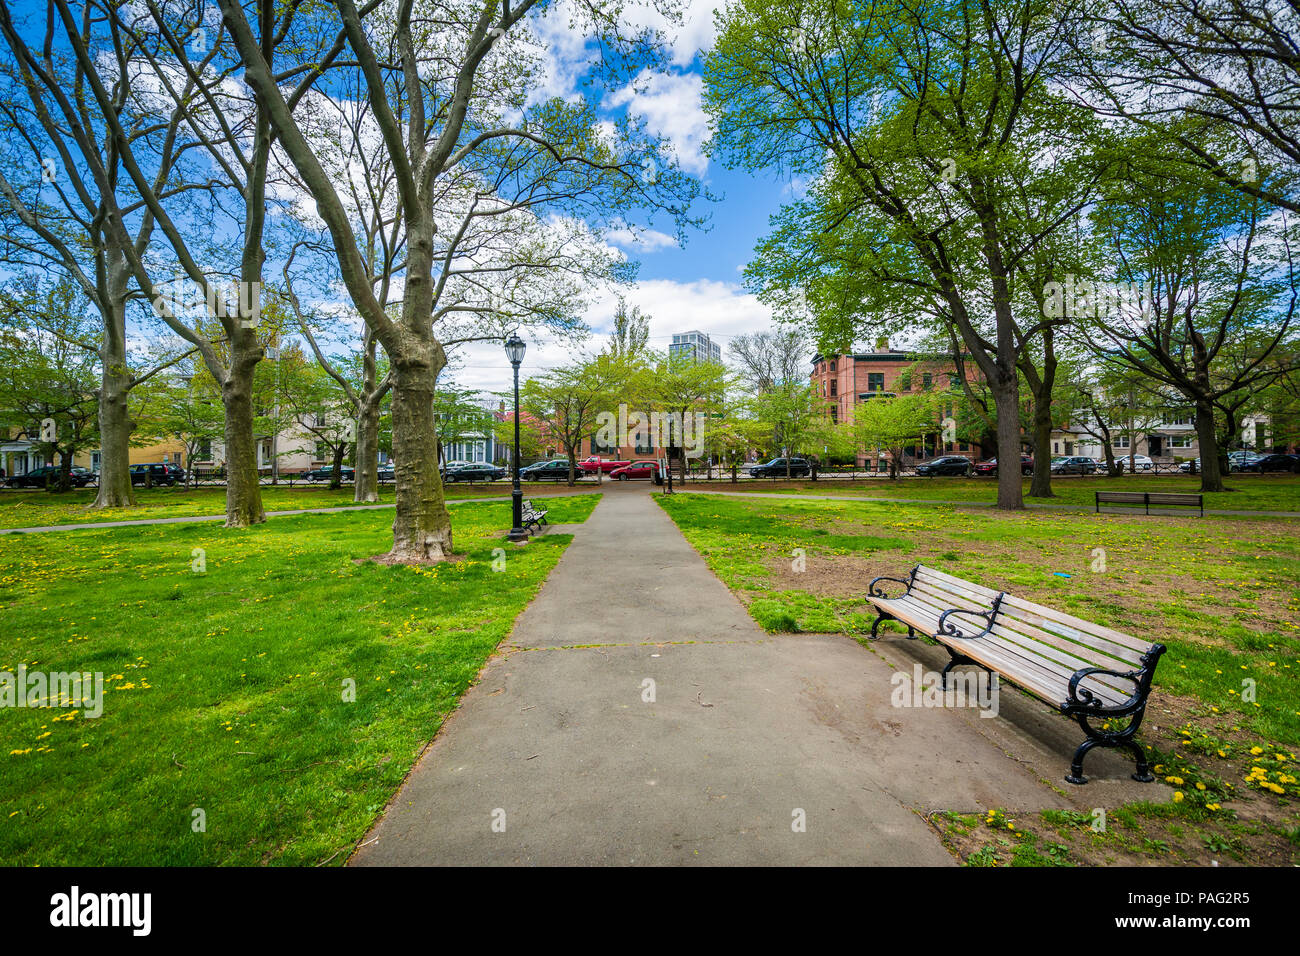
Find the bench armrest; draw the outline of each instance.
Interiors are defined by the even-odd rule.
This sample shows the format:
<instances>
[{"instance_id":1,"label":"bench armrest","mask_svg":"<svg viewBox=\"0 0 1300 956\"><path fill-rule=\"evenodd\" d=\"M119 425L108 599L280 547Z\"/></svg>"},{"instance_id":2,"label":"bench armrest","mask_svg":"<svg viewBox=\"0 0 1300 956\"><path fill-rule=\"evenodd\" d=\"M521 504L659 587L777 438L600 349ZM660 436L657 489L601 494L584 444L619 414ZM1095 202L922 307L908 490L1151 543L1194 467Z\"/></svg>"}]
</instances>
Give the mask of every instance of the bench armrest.
<instances>
[{"instance_id":1,"label":"bench armrest","mask_svg":"<svg viewBox=\"0 0 1300 956\"><path fill-rule=\"evenodd\" d=\"M1123 716L1133 712L1143 706L1149 690L1150 675L1147 669L1123 672L1096 667L1088 667L1077 670L1070 678L1067 691L1069 697L1062 710L1067 714L1082 712L1107 716ZM1095 674L1103 674L1134 682L1134 691L1127 701L1115 706L1110 706L1086 688L1080 689L1078 685L1084 679Z\"/></svg>"},{"instance_id":2,"label":"bench armrest","mask_svg":"<svg viewBox=\"0 0 1300 956\"><path fill-rule=\"evenodd\" d=\"M902 584L906 589L905 593L910 592L911 586L911 581L885 576L879 576L871 581L868 590L868 595L872 597L879 597L888 599L888 594L876 587L877 583L881 581L889 581Z\"/></svg>"},{"instance_id":3,"label":"bench armrest","mask_svg":"<svg viewBox=\"0 0 1300 956\"><path fill-rule=\"evenodd\" d=\"M991 630L996 609L988 611L971 611L960 609L953 609L945 610L940 616L935 636L946 636L961 639L973 640L985 635ZM984 628L977 633L968 635L955 625L946 623L946 619L952 614L964 614L975 617L981 617L987 622Z\"/></svg>"}]
</instances>

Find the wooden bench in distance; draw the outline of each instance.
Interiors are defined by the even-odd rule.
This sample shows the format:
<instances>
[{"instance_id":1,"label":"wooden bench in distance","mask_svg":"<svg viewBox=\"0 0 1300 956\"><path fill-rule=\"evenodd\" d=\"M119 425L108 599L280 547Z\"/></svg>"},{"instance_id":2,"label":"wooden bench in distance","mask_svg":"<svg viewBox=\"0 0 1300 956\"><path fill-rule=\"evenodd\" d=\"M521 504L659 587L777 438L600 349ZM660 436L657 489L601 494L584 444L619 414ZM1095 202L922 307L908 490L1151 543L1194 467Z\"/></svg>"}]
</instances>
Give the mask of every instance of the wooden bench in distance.
<instances>
[{"instance_id":1,"label":"wooden bench in distance","mask_svg":"<svg viewBox=\"0 0 1300 956\"><path fill-rule=\"evenodd\" d=\"M1148 642L1002 592L918 564L905 579L878 577L871 582L867 599L879 612L870 636L877 640L879 624L891 619L906 625L912 638L919 631L944 646L952 658L941 673L945 690L948 672L958 664L974 664L1005 679L1077 721L1087 737L1075 752L1067 782L1086 784L1082 768L1085 755L1096 746L1123 748L1135 758L1134 780L1152 782L1144 752L1134 738L1143 717L1156 665L1165 648L1162 644ZM877 586L884 580L905 586L905 592L892 599ZM1128 718L1127 726L1115 731L1092 726L1091 719L1106 722Z\"/></svg>"},{"instance_id":2,"label":"wooden bench in distance","mask_svg":"<svg viewBox=\"0 0 1300 956\"><path fill-rule=\"evenodd\" d=\"M525 530L535 525L540 532L542 525L548 524L546 517L548 511L535 509L530 499L524 499L521 504L523 526Z\"/></svg>"},{"instance_id":3,"label":"wooden bench in distance","mask_svg":"<svg viewBox=\"0 0 1300 956\"><path fill-rule=\"evenodd\" d=\"M1133 492L1109 491L1096 491L1095 496L1096 513L1100 513L1100 507L1102 503L1131 506L1142 506L1145 514L1150 514L1150 506L1165 507L1196 507L1204 517L1203 495L1198 493Z\"/></svg>"}]
</instances>

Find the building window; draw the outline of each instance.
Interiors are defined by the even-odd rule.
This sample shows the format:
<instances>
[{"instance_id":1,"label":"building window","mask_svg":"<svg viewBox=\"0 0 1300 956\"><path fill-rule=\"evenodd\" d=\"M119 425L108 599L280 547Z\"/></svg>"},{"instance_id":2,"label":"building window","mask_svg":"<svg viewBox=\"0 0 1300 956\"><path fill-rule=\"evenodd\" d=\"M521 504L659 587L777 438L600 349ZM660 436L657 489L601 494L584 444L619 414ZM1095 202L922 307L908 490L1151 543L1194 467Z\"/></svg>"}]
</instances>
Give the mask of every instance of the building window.
<instances>
[{"instance_id":1,"label":"building window","mask_svg":"<svg viewBox=\"0 0 1300 956\"><path fill-rule=\"evenodd\" d=\"M867 379L868 379L867 385L868 391L882 391L884 388L884 373L868 373Z\"/></svg>"},{"instance_id":2,"label":"building window","mask_svg":"<svg viewBox=\"0 0 1300 956\"><path fill-rule=\"evenodd\" d=\"M1192 436L1180 436L1170 438L1169 444L1171 448L1191 448L1194 440Z\"/></svg>"},{"instance_id":3,"label":"building window","mask_svg":"<svg viewBox=\"0 0 1300 956\"><path fill-rule=\"evenodd\" d=\"M1118 448L1126 448L1130 447L1130 440L1129 436L1115 436L1113 443L1113 447Z\"/></svg>"},{"instance_id":4,"label":"building window","mask_svg":"<svg viewBox=\"0 0 1300 956\"><path fill-rule=\"evenodd\" d=\"M837 396L837 380L830 380L830 396L833 397Z\"/></svg>"},{"instance_id":5,"label":"building window","mask_svg":"<svg viewBox=\"0 0 1300 956\"><path fill-rule=\"evenodd\" d=\"M922 384L923 390L928 391L932 388L932 374L927 372L922 374Z\"/></svg>"},{"instance_id":6,"label":"building window","mask_svg":"<svg viewBox=\"0 0 1300 956\"><path fill-rule=\"evenodd\" d=\"M831 406L830 410L831 414L832 423L838 423L838 406Z\"/></svg>"},{"instance_id":7,"label":"building window","mask_svg":"<svg viewBox=\"0 0 1300 956\"><path fill-rule=\"evenodd\" d=\"M834 374L837 370L837 363L834 359L830 363L830 372Z\"/></svg>"},{"instance_id":8,"label":"building window","mask_svg":"<svg viewBox=\"0 0 1300 956\"><path fill-rule=\"evenodd\" d=\"M636 442L635 449L637 454L642 455L648 455L653 453L654 449L647 434L638 433L636 437Z\"/></svg>"}]
</instances>

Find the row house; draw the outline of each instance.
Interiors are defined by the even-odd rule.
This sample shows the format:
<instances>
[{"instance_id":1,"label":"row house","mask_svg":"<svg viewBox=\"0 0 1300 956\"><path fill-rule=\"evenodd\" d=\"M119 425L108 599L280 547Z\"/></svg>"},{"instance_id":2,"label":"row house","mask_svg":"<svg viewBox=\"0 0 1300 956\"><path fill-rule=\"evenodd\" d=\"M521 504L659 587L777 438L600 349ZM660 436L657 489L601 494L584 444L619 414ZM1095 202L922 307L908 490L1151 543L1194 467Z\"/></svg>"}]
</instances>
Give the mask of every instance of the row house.
<instances>
[{"instance_id":1,"label":"row house","mask_svg":"<svg viewBox=\"0 0 1300 956\"><path fill-rule=\"evenodd\" d=\"M890 349L887 342L881 342L876 351L813 356L811 380L814 388L826 400L832 422L852 422L854 408L867 401L917 392L948 391L961 386L956 360L950 355ZM916 443L905 449L903 466L943 454L962 454L977 458L982 455L981 444L960 438L944 442L940 424L936 420L934 432L918 436ZM888 453L869 449L857 449L856 466L887 471ZM976 370L969 364L966 372L970 381L976 380Z\"/></svg>"}]
</instances>

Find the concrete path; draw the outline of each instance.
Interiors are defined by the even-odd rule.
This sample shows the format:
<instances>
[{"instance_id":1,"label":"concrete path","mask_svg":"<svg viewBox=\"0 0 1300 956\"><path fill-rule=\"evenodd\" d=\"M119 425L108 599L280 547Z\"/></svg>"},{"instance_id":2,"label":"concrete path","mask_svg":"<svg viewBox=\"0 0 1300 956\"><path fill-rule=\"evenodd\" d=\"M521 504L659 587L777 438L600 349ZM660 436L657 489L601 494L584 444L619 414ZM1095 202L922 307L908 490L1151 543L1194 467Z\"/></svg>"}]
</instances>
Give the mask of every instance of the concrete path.
<instances>
[{"instance_id":1,"label":"concrete path","mask_svg":"<svg viewBox=\"0 0 1300 956\"><path fill-rule=\"evenodd\" d=\"M1090 807L1168 795L1161 786L1133 784L1120 757L1094 752L1087 767L1095 782L1070 794L1061 780L1077 740L1067 723L1013 692L1001 695L1002 717L984 720L973 710L891 707L892 674L943 665L934 650L906 640L882 641L868 649L843 636L766 635L641 486L610 485L588 522L568 528L576 537L546 583L352 858L353 865L570 864L659 865L688 864L953 864L924 814L935 809Z\"/></svg>"}]
</instances>

